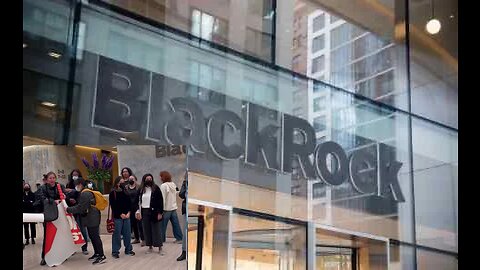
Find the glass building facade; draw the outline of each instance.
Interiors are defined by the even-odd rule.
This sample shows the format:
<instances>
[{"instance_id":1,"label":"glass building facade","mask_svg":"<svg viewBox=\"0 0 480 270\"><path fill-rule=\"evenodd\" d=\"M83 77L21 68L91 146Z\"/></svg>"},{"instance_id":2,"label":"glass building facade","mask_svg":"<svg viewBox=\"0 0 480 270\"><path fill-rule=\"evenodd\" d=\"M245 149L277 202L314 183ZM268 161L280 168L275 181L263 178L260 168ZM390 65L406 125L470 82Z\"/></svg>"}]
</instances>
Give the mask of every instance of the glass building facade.
<instances>
[{"instance_id":1,"label":"glass building facade","mask_svg":"<svg viewBox=\"0 0 480 270\"><path fill-rule=\"evenodd\" d=\"M458 259L458 101L457 1L445 0L436 3L436 15L442 22L441 32L432 36L423 29L431 13L431 1L403 0L366 1L288 0L187 0L183 1L157 0L23 0L23 120L24 144L87 145L113 145L182 144L188 146L189 212L188 269L457 269Z\"/></svg>"}]
</instances>

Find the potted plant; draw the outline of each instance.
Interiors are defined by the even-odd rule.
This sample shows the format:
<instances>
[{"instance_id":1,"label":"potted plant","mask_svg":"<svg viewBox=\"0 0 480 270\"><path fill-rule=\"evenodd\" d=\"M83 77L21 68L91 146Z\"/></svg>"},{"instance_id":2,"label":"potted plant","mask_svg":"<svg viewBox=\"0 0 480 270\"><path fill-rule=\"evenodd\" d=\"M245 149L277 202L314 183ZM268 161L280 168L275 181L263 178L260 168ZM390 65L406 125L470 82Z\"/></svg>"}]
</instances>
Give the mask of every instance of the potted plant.
<instances>
[{"instance_id":1,"label":"potted plant","mask_svg":"<svg viewBox=\"0 0 480 270\"><path fill-rule=\"evenodd\" d=\"M114 155L108 157L106 154L102 154L101 165L99 161L96 153L92 153L93 164L91 166L89 163L83 156L82 161L85 166L86 166L88 173L87 179L94 181L99 191L103 194L104 188L104 182L111 182L111 170L113 165Z\"/></svg>"}]
</instances>

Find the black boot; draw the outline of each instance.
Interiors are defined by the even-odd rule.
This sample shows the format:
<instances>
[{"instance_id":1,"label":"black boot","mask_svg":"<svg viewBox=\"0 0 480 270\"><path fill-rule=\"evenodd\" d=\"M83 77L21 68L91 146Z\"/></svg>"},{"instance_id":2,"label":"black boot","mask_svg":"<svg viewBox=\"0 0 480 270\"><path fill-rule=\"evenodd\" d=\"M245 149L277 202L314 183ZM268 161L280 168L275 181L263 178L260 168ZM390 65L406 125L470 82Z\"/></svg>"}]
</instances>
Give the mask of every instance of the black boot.
<instances>
[{"instance_id":1,"label":"black boot","mask_svg":"<svg viewBox=\"0 0 480 270\"><path fill-rule=\"evenodd\" d=\"M42 266L46 265L46 262L43 258L40 263L41 267Z\"/></svg>"},{"instance_id":2,"label":"black boot","mask_svg":"<svg viewBox=\"0 0 480 270\"><path fill-rule=\"evenodd\" d=\"M26 239L25 244L25 245L29 245L29 239Z\"/></svg>"},{"instance_id":3,"label":"black boot","mask_svg":"<svg viewBox=\"0 0 480 270\"><path fill-rule=\"evenodd\" d=\"M33 244L35 244L35 239L33 237L31 240L32 245Z\"/></svg>"},{"instance_id":4,"label":"black boot","mask_svg":"<svg viewBox=\"0 0 480 270\"><path fill-rule=\"evenodd\" d=\"M184 251L182 251L182 253L177 259L177 261L182 261L186 259L186 252Z\"/></svg>"}]
</instances>

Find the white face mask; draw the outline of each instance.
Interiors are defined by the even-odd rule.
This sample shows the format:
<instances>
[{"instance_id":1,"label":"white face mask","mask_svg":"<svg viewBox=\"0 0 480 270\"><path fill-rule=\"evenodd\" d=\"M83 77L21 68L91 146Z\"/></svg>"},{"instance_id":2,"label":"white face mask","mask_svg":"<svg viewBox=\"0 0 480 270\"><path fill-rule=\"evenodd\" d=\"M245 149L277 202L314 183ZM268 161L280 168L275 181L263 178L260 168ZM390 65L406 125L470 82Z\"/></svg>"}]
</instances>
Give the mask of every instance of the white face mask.
<instances>
[{"instance_id":1,"label":"white face mask","mask_svg":"<svg viewBox=\"0 0 480 270\"><path fill-rule=\"evenodd\" d=\"M75 189L79 192L82 190L79 186L76 186Z\"/></svg>"},{"instance_id":2,"label":"white face mask","mask_svg":"<svg viewBox=\"0 0 480 270\"><path fill-rule=\"evenodd\" d=\"M77 180L78 178L78 176L72 176L73 181L74 180Z\"/></svg>"},{"instance_id":3,"label":"white face mask","mask_svg":"<svg viewBox=\"0 0 480 270\"><path fill-rule=\"evenodd\" d=\"M93 188L93 184L92 183L88 183L87 186L87 188L92 189Z\"/></svg>"}]
</instances>

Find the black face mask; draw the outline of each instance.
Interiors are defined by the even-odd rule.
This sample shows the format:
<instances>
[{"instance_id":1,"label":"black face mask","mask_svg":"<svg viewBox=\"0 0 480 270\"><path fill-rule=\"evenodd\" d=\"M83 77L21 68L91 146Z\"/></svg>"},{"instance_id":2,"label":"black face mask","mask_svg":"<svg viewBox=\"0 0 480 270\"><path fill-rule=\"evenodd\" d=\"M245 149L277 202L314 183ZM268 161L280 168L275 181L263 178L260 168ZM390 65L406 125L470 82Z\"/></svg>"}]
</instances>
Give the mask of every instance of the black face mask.
<instances>
[{"instance_id":1,"label":"black face mask","mask_svg":"<svg viewBox=\"0 0 480 270\"><path fill-rule=\"evenodd\" d=\"M30 191L30 188L24 188L25 193L26 192Z\"/></svg>"},{"instance_id":2,"label":"black face mask","mask_svg":"<svg viewBox=\"0 0 480 270\"><path fill-rule=\"evenodd\" d=\"M152 186L152 182L154 181L151 181L147 180L146 182L145 180L145 185L151 187Z\"/></svg>"},{"instance_id":3,"label":"black face mask","mask_svg":"<svg viewBox=\"0 0 480 270\"><path fill-rule=\"evenodd\" d=\"M125 189L125 183L122 183L119 185L121 189Z\"/></svg>"},{"instance_id":4,"label":"black face mask","mask_svg":"<svg viewBox=\"0 0 480 270\"><path fill-rule=\"evenodd\" d=\"M129 184L132 185L134 184L134 180L129 180Z\"/></svg>"}]
</instances>

